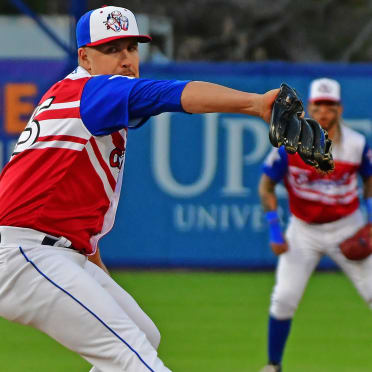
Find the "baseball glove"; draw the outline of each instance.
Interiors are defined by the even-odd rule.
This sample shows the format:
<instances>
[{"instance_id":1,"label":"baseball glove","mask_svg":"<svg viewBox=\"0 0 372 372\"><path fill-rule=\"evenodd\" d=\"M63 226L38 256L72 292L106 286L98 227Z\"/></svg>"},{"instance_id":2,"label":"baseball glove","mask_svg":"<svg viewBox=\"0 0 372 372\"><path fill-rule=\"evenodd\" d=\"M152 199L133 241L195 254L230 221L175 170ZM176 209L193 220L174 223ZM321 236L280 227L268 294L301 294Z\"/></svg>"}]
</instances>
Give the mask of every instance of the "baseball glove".
<instances>
[{"instance_id":1,"label":"baseball glove","mask_svg":"<svg viewBox=\"0 0 372 372\"><path fill-rule=\"evenodd\" d=\"M351 260L360 260L364 259L369 256L372 252L372 248L370 244L371 241L370 234L372 228L372 224L367 224L356 232L355 234L340 244L340 248L345 257Z\"/></svg>"},{"instance_id":2,"label":"baseball glove","mask_svg":"<svg viewBox=\"0 0 372 372\"><path fill-rule=\"evenodd\" d=\"M298 153L304 162L326 173L333 171L334 167L334 163L331 151L331 142L326 131L322 129L318 122L312 119L302 117L303 110L303 106L294 89L282 82L279 93L273 105L269 131L269 137L271 144L275 147L285 146L286 151L291 154Z\"/></svg>"}]
</instances>

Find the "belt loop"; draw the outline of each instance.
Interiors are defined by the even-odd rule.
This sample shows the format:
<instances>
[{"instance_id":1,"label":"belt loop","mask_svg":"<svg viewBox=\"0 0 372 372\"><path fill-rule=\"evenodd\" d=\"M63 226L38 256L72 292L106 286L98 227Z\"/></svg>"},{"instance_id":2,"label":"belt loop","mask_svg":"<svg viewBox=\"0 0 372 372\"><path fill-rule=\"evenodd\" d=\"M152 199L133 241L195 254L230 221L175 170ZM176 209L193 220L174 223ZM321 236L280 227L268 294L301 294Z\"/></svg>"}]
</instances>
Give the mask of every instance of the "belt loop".
<instances>
[{"instance_id":1,"label":"belt loop","mask_svg":"<svg viewBox=\"0 0 372 372\"><path fill-rule=\"evenodd\" d=\"M47 245L54 246L54 245L58 240L59 239L52 238L48 236L45 236L42 241L41 244L43 245Z\"/></svg>"},{"instance_id":2,"label":"belt loop","mask_svg":"<svg viewBox=\"0 0 372 372\"><path fill-rule=\"evenodd\" d=\"M72 242L66 238L62 236L57 240L56 241L54 245L57 246L61 247L72 248Z\"/></svg>"}]
</instances>

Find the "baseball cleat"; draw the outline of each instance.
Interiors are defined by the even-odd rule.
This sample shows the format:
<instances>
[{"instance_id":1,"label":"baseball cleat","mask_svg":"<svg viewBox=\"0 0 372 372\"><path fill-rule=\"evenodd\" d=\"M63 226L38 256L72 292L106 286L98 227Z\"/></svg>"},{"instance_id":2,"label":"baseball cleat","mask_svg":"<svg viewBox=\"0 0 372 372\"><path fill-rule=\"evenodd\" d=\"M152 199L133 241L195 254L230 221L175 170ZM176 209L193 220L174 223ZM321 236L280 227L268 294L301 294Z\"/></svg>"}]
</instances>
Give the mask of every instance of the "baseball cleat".
<instances>
[{"instance_id":1,"label":"baseball cleat","mask_svg":"<svg viewBox=\"0 0 372 372\"><path fill-rule=\"evenodd\" d=\"M262 370L261 368L260 372L281 372L282 370L281 371L281 366L279 365L268 364L270 365L266 365Z\"/></svg>"}]
</instances>

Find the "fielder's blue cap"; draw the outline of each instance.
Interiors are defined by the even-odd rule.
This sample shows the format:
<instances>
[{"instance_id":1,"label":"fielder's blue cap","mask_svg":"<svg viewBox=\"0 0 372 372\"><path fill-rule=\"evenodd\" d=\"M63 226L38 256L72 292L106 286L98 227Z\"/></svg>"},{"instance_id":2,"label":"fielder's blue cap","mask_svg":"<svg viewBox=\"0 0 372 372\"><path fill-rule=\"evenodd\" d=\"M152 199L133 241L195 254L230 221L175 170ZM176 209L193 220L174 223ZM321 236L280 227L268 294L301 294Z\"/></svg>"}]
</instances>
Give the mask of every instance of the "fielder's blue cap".
<instances>
[{"instance_id":1,"label":"fielder's blue cap","mask_svg":"<svg viewBox=\"0 0 372 372\"><path fill-rule=\"evenodd\" d=\"M77 48L84 46L92 46L102 44L120 38L137 37L138 42L146 43L152 40L149 35L140 35L134 14L129 10L125 8L112 6L104 6L104 7L90 11L84 14L79 20L76 27Z\"/></svg>"}]
</instances>

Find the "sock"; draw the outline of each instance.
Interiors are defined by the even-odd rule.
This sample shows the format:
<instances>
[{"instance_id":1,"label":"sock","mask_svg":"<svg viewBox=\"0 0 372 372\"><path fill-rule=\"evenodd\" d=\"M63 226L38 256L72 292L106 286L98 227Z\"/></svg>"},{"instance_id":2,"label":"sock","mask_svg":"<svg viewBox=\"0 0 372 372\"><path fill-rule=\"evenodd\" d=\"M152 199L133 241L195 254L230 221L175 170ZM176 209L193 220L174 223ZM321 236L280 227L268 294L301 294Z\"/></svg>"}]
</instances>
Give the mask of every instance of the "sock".
<instances>
[{"instance_id":1,"label":"sock","mask_svg":"<svg viewBox=\"0 0 372 372\"><path fill-rule=\"evenodd\" d=\"M269 319L268 350L269 362L272 364L281 364L282 359L285 346L289 333L292 319L280 320L276 319L271 315Z\"/></svg>"}]
</instances>

